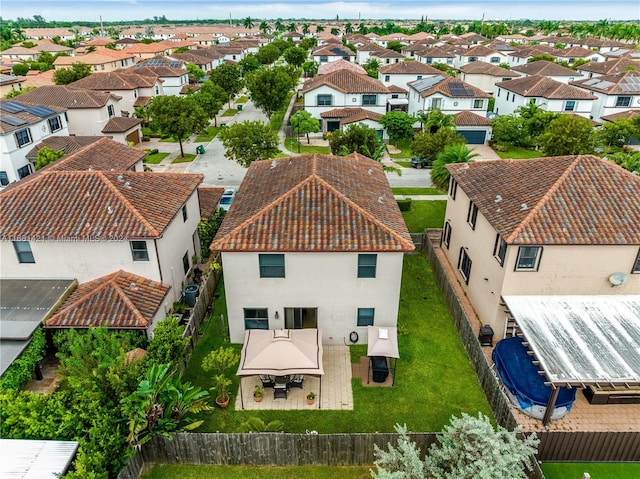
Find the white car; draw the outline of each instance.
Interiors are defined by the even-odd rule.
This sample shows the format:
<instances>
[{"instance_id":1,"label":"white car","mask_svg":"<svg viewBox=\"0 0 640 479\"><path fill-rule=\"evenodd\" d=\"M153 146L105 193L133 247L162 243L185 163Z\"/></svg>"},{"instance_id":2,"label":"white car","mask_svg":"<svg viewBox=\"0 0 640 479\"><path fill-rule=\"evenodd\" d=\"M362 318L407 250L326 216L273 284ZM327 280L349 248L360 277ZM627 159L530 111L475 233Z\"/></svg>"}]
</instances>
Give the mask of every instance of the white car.
<instances>
[{"instance_id":1,"label":"white car","mask_svg":"<svg viewBox=\"0 0 640 479\"><path fill-rule=\"evenodd\" d=\"M235 197L236 191L235 189L231 188L229 189L225 189L219 202L219 207L224 210L228 211Z\"/></svg>"}]
</instances>

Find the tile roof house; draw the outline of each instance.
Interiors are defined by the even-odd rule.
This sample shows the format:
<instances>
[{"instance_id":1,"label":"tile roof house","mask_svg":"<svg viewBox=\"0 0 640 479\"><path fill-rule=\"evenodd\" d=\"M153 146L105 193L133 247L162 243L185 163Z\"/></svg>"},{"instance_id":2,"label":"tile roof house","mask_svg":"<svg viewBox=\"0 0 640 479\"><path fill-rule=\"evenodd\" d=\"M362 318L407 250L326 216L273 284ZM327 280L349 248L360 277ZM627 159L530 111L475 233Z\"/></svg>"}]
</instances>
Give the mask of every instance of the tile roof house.
<instances>
[{"instance_id":1,"label":"tile roof house","mask_svg":"<svg viewBox=\"0 0 640 479\"><path fill-rule=\"evenodd\" d=\"M456 68L460 68L465 65L477 61L483 61L487 63L497 65L507 61L507 55L504 53L489 47L482 45L478 45L467 49L466 48L458 49L455 54L454 65Z\"/></svg>"},{"instance_id":2,"label":"tile roof house","mask_svg":"<svg viewBox=\"0 0 640 479\"><path fill-rule=\"evenodd\" d=\"M66 108L42 105L38 103L29 103L22 101L22 96L17 99L8 100L0 99L0 189L31 174L35 170L26 156L32 145L52 136L63 135L69 135L66 118Z\"/></svg>"},{"instance_id":3,"label":"tile roof house","mask_svg":"<svg viewBox=\"0 0 640 479\"><path fill-rule=\"evenodd\" d=\"M485 115L488 107L489 94L457 78L449 76L442 72L436 74L423 76L423 78L409 83L409 114L414 115L419 111L425 111L431 109L439 109L445 114L455 114L465 110L474 111L481 115Z\"/></svg>"},{"instance_id":4,"label":"tile roof house","mask_svg":"<svg viewBox=\"0 0 640 479\"><path fill-rule=\"evenodd\" d=\"M602 117L621 112L625 110L640 110L640 71L627 71L609 75L604 75L592 78L575 81L570 84L595 96L596 100L592 108L591 117L594 121L600 121Z\"/></svg>"},{"instance_id":5,"label":"tile roof house","mask_svg":"<svg viewBox=\"0 0 640 479\"><path fill-rule=\"evenodd\" d=\"M352 62L355 62L356 55L353 51L341 44L331 44L327 45L323 45L318 47L311 52L311 59L320 64L341 59Z\"/></svg>"},{"instance_id":6,"label":"tile roof house","mask_svg":"<svg viewBox=\"0 0 640 479\"><path fill-rule=\"evenodd\" d=\"M591 115L596 97L579 88L539 75L529 76L496 83L497 91L495 95L494 113L501 115L511 114L520 107L526 106L533 102L542 110L561 113L571 113L587 118Z\"/></svg>"},{"instance_id":7,"label":"tile roof house","mask_svg":"<svg viewBox=\"0 0 640 479\"><path fill-rule=\"evenodd\" d=\"M126 68L135 64L136 59L134 55L120 50L112 50L103 48L86 54L81 56L59 56L54 62L54 69L70 68L73 63L80 62L90 65L93 72L107 72L114 71L121 68Z\"/></svg>"},{"instance_id":8,"label":"tile roof house","mask_svg":"<svg viewBox=\"0 0 640 479\"><path fill-rule=\"evenodd\" d=\"M20 76L16 76L12 74L0 74L0 96L4 97L8 94L15 91L21 91L25 87L24 82L27 77Z\"/></svg>"},{"instance_id":9,"label":"tile roof house","mask_svg":"<svg viewBox=\"0 0 640 479\"><path fill-rule=\"evenodd\" d=\"M74 291L45 323L45 329L86 329L92 327L104 326L109 329L142 330L150 337L158 322L165 318L173 301L167 296L171 287L167 284L147 279L138 275L120 270L104 276L78 285Z\"/></svg>"},{"instance_id":10,"label":"tile roof house","mask_svg":"<svg viewBox=\"0 0 640 479\"><path fill-rule=\"evenodd\" d=\"M518 78L522 75L514 71L495 65L480 61L475 62L469 63L460 68L460 79L488 93L493 94L496 90L495 83L502 81L507 81L514 78Z\"/></svg>"},{"instance_id":11,"label":"tile roof house","mask_svg":"<svg viewBox=\"0 0 640 479\"><path fill-rule=\"evenodd\" d=\"M580 66L576 69L584 78L592 78L604 75L611 75L625 72L626 71L640 70L640 62L624 56L623 58L613 59L602 62L596 63L589 62Z\"/></svg>"},{"instance_id":12,"label":"tile roof house","mask_svg":"<svg viewBox=\"0 0 640 479\"><path fill-rule=\"evenodd\" d=\"M561 65L557 63L546 60L538 60L522 65L514 66L511 70L518 73L522 76L540 75L566 84L572 81L577 80L582 78L582 74L576 71Z\"/></svg>"},{"instance_id":13,"label":"tile roof house","mask_svg":"<svg viewBox=\"0 0 640 479\"><path fill-rule=\"evenodd\" d=\"M323 330L323 343L341 344L355 330L366 343L366 325L396 326L403 255L414 250L412 241L380 163L355 153L344 157L313 155L252 162L211 247L212 251L220 251L225 272L225 288L229 319L230 340L242 343L246 329L319 328Z\"/></svg>"},{"instance_id":14,"label":"tile roof house","mask_svg":"<svg viewBox=\"0 0 640 479\"><path fill-rule=\"evenodd\" d=\"M113 93L74 88L67 85L44 85L20 95L20 101L31 105L38 104L51 108L66 108L66 118L68 122L68 134L83 136L103 136L102 132L112 117L122 116L120 105L121 97Z\"/></svg>"},{"instance_id":15,"label":"tile roof house","mask_svg":"<svg viewBox=\"0 0 640 479\"><path fill-rule=\"evenodd\" d=\"M561 49L555 49L552 55L558 60L565 61L570 65L573 65L576 60L584 60L592 62L603 62L605 57L601 54L592 50L578 46Z\"/></svg>"},{"instance_id":16,"label":"tile roof house","mask_svg":"<svg viewBox=\"0 0 640 479\"><path fill-rule=\"evenodd\" d=\"M181 291L182 283L191 266L191 258L200 250L197 227L201 217L197 189L203 179L202 175L166 173L102 171L93 170L69 171L54 168L37 174L31 179L6 189L0 195L0 207L4 218L0 226L0 251L3 259L0 267L1 277L39 278L55 276L77 278L79 282L89 281L121 269L153 280L171 285L176 292Z\"/></svg>"},{"instance_id":17,"label":"tile roof house","mask_svg":"<svg viewBox=\"0 0 640 479\"><path fill-rule=\"evenodd\" d=\"M168 61L158 64L156 60L144 60L129 69L130 71L139 75L158 78L161 85L161 90L163 95L179 95L182 88L189 83L188 73L184 62L172 60L166 57L163 58Z\"/></svg>"},{"instance_id":18,"label":"tile roof house","mask_svg":"<svg viewBox=\"0 0 640 479\"><path fill-rule=\"evenodd\" d=\"M416 61L430 65L435 63L452 66L456 55L447 48L441 47L428 47L415 51L414 56Z\"/></svg>"},{"instance_id":19,"label":"tile roof house","mask_svg":"<svg viewBox=\"0 0 640 479\"><path fill-rule=\"evenodd\" d=\"M456 132L466 140L467 144L487 144L488 140L491 138L492 128L491 120L485 116L469 111L463 111L454 115L453 123L456 128Z\"/></svg>"},{"instance_id":20,"label":"tile roof house","mask_svg":"<svg viewBox=\"0 0 640 479\"><path fill-rule=\"evenodd\" d=\"M640 201L640 178L614 164L592 155L516 160L496 160L463 164L447 165L451 177L441 246L460 283L482 323L490 325L500 340L505 332L505 316L501 297L507 295L626 295L640 292ZM628 281L614 288L607 279L615 272L625 273Z\"/></svg>"},{"instance_id":21,"label":"tile roof house","mask_svg":"<svg viewBox=\"0 0 640 479\"><path fill-rule=\"evenodd\" d=\"M355 61L359 64L362 65L366 64L370 57L374 54L378 52L384 52L385 48L372 41L368 41L357 47L356 57Z\"/></svg>"}]
</instances>

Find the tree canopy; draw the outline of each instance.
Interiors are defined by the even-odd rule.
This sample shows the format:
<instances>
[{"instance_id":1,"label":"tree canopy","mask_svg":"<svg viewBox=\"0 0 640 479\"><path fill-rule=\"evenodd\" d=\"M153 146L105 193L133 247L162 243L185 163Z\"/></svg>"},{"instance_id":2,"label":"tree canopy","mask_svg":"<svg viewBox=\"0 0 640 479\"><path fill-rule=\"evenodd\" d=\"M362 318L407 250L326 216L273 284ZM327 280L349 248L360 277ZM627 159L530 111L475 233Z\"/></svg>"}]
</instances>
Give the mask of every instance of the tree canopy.
<instances>
[{"instance_id":1,"label":"tree canopy","mask_svg":"<svg viewBox=\"0 0 640 479\"><path fill-rule=\"evenodd\" d=\"M151 102L149 108L149 114L153 121L160 129L164 134L169 135L178 141L180 145L181 156L184 157L183 144L182 142L192 134L198 133L208 125L208 115L193 96L182 97L174 96L155 96Z\"/></svg>"},{"instance_id":2,"label":"tree canopy","mask_svg":"<svg viewBox=\"0 0 640 479\"><path fill-rule=\"evenodd\" d=\"M283 52L283 57L287 63L296 67L300 67L304 63L307 58L307 51L300 47L295 46L287 49Z\"/></svg>"},{"instance_id":3,"label":"tree canopy","mask_svg":"<svg viewBox=\"0 0 640 479\"><path fill-rule=\"evenodd\" d=\"M573 155L593 153L595 146L596 135L591 120L581 117L563 114L549 123L548 127L540 137L539 143L545 154L551 156Z\"/></svg>"},{"instance_id":4,"label":"tree canopy","mask_svg":"<svg viewBox=\"0 0 640 479\"><path fill-rule=\"evenodd\" d=\"M290 117L290 124L293 131L300 135L306 135L308 143L310 143L309 133L316 133L320 131L320 125L319 120L311 116L309 112L305 110L298 110L295 114Z\"/></svg>"},{"instance_id":5,"label":"tree canopy","mask_svg":"<svg viewBox=\"0 0 640 479\"><path fill-rule=\"evenodd\" d=\"M241 76L241 71L240 66L230 63L224 63L211 71L208 78L215 84L221 87L227 94L230 102L236 94L240 92L243 86L243 82Z\"/></svg>"},{"instance_id":6,"label":"tree canopy","mask_svg":"<svg viewBox=\"0 0 640 479\"><path fill-rule=\"evenodd\" d=\"M412 139L414 135L413 125L416 121L414 117L402 112L390 111L381 117L380 124L383 125L389 136L391 142L394 143L398 141Z\"/></svg>"},{"instance_id":7,"label":"tree canopy","mask_svg":"<svg viewBox=\"0 0 640 479\"><path fill-rule=\"evenodd\" d=\"M264 65L268 65L274 63L282 54L280 49L273 43L270 43L261 47L260 47L256 55L259 62Z\"/></svg>"},{"instance_id":8,"label":"tree canopy","mask_svg":"<svg viewBox=\"0 0 640 479\"><path fill-rule=\"evenodd\" d=\"M92 73L90 65L80 62L74 62L70 68L64 68L54 71L53 76L53 80L56 85L66 85L88 76Z\"/></svg>"},{"instance_id":9,"label":"tree canopy","mask_svg":"<svg viewBox=\"0 0 640 479\"><path fill-rule=\"evenodd\" d=\"M459 135L453 128L441 128L434 133L418 133L411 145L411 150L413 155L429 162L433 163L436 159L438 154L445 150L446 146L458 143L462 145L466 143L465 139Z\"/></svg>"},{"instance_id":10,"label":"tree canopy","mask_svg":"<svg viewBox=\"0 0 640 479\"><path fill-rule=\"evenodd\" d=\"M441 189L446 189L449 183L450 175L445 165L453 163L465 163L470 161L479 154L473 153L467 146L461 143L456 143L451 145L446 146L443 152L439 153L433 164L430 174L432 182L435 186Z\"/></svg>"},{"instance_id":11,"label":"tree canopy","mask_svg":"<svg viewBox=\"0 0 640 479\"><path fill-rule=\"evenodd\" d=\"M217 115L222 108L224 104L228 99L228 96L224 89L210 80L203 82L198 92L193 95L199 105L203 109L210 119L214 119L215 126L217 126Z\"/></svg>"},{"instance_id":12,"label":"tree canopy","mask_svg":"<svg viewBox=\"0 0 640 479\"><path fill-rule=\"evenodd\" d=\"M277 155L279 151L279 139L276 133L272 131L269 125L259 121L247 121L240 123L235 123L221 130L217 137L222 141L227 157L245 167L248 167L254 161L271 158Z\"/></svg>"},{"instance_id":13,"label":"tree canopy","mask_svg":"<svg viewBox=\"0 0 640 479\"><path fill-rule=\"evenodd\" d=\"M38 170L49 164L54 162L65 155L64 151L54 150L44 145L38 152L36 157L35 170Z\"/></svg>"},{"instance_id":14,"label":"tree canopy","mask_svg":"<svg viewBox=\"0 0 640 479\"><path fill-rule=\"evenodd\" d=\"M273 113L285 106L289 97L288 94L294 85L294 81L286 70L281 67L274 67L261 69L251 73L246 79L247 87L251 94L251 98L255 106L260 108L270 119Z\"/></svg>"}]
</instances>

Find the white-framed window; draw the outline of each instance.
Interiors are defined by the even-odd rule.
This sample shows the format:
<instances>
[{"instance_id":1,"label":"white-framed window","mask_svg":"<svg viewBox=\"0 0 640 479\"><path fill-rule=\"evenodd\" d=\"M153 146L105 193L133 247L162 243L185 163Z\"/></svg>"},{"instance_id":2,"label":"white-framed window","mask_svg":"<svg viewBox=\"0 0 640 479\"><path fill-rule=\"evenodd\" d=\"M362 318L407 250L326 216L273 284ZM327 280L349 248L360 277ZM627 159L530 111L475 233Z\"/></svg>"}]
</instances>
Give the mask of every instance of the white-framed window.
<instances>
[{"instance_id":1,"label":"white-framed window","mask_svg":"<svg viewBox=\"0 0 640 479\"><path fill-rule=\"evenodd\" d=\"M29 162L28 164L22 167L17 169L17 171L19 179L21 179L31 174L32 172L31 165Z\"/></svg>"},{"instance_id":2,"label":"white-framed window","mask_svg":"<svg viewBox=\"0 0 640 479\"><path fill-rule=\"evenodd\" d=\"M434 109L442 109L442 105L443 103L442 98L432 98L431 101L431 108Z\"/></svg>"},{"instance_id":3,"label":"white-framed window","mask_svg":"<svg viewBox=\"0 0 640 479\"><path fill-rule=\"evenodd\" d=\"M328 94L320 94L318 95L317 96L317 106L331 106L332 104L332 95Z\"/></svg>"},{"instance_id":4,"label":"white-framed window","mask_svg":"<svg viewBox=\"0 0 640 479\"><path fill-rule=\"evenodd\" d=\"M616 107L629 107L631 104L631 96L618 96L616 99Z\"/></svg>"},{"instance_id":5,"label":"white-framed window","mask_svg":"<svg viewBox=\"0 0 640 479\"><path fill-rule=\"evenodd\" d=\"M187 250L184 255L182 259L183 265L184 274L186 275L188 272L190 267L188 250Z\"/></svg>"},{"instance_id":6,"label":"white-framed window","mask_svg":"<svg viewBox=\"0 0 640 479\"><path fill-rule=\"evenodd\" d=\"M29 128L25 128L25 129L17 131L16 130L15 136L16 142L18 146L18 147L22 147L31 143L32 143L32 139L31 135L30 130Z\"/></svg>"},{"instance_id":7,"label":"white-framed window","mask_svg":"<svg viewBox=\"0 0 640 479\"><path fill-rule=\"evenodd\" d=\"M107 106L108 116L111 117L115 115L115 109L113 105L109 105Z\"/></svg>"},{"instance_id":8,"label":"white-framed window","mask_svg":"<svg viewBox=\"0 0 640 479\"><path fill-rule=\"evenodd\" d=\"M385 82L389 82L390 80L390 75L385 75L384 80Z\"/></svg>"},{"instance_id":9,"label":"white-framed window","mask_svg":"<svg viewBox=\"0 0 640 479\"><path fill-rule=\"evenodd\" d=\"M491 57L490 60L491 63L500 63L500 58L498 57Z\"/></svg>"},{"instance_id":10,"label":"white-framed window","mask_svg":"<svg viewBox=\"0 0 640 479\"><path fill-rule=\"evenodd\" d=\"M478 57L472 56L470 57L469 58L469 62L475 62L479 59L476 58Z\"/></svg>"},{"instance_id":11,"label":"white-framed window","mask_svg":"<svg viewBox=\"0 0 640 479\"><path fill-rule=\"evenodd\" d=\"M442 237L442 242L449 250L450 244L452 229L451 225L449 221L446 221L444 225Z\"/></svg>"},{"instance_id":12,"label":"white-framed window","mask_svg":"<svg viewBox=\"0 0 640 479\"><path fill-rule=\"evenodd\" d=\"M483 109L484 105L484 100L482 99L475 99L473 102L473 108L476 109Z\"/></svg>"},{"instance_id":13,"label":"white-framed window","mask_svg":"<svg viewBox=\"0 0 640 479\"><path fill-rule=\"evenodd\" d=\"M132 254L133 261L149 261L149 258L146 241L130 241L130 245Z\"/></svg>"},{"instance_id":14,"label":"white-framed window","mask_svg":"<svg viewBox=\"0 0 640 479\"><path fill-rule=\"evenodd\" d=\"M377 254L358 254L358 265L357 278L376 278Z\"/></svg>"},{"instance_id":15,"label":"white-framed window","mask_svg":"<svg viewBox=\"0 0 640 479\"><path fill-rule=\"evenodd\" d=\"M473 201L470 201L467 217L467 223L471 226L472 230L475 230L477 219L478 212L478 208L477 207Z\"/></svg>"},{"instance_id":16,"label":"white-framed window","mask_svg":"<svg viewBox=\"0 0 640 479\"><path fill-rule=\"evenodd\" d=\"M51 132L54 132L59 130L62 129L62 125L59 116L55 116L57 117L49 118L48 121L49 127Z\"/></svg>"},{"instance_id":17,"label":"white-framed window","mask_svg":"<svg viewBox=\"0 0 640 479\"><path fill-rule=\"evenodd\" d=\"M9 182L8 176L6 171L0 171L0 186L6 186L10 183Z\"/></svg>"},{"instance_id":18,"label":"white-framed window","mask_svg":"<svg viewBox=\"0 0 640 479\"><path fill-rule=\"evenodd\" d=\"M463 277L465 281L465 284L469 285L470 273L471 273L472 261L469 256L465 248L461 246L460 250L458 262L458 266L457 267Z\"/></svg>"},{"instance_id":19,"label":"white-framed window","mask_svg":"<svg viewBox=\"0 0 640 479\"><path fill-rule=\"evenodd\" d=\"M188 218L187 206L183 204L182 211L183 222L186 222Z\"/></svg>"},{"instance_id":20,"label":"white-framed window","mask_svg":"<svg viewBox=\"0 0 640 479\"><path fill-rule=\"evenodd\" d=\"M566 111L570 112L575 111L577 102L574 100L566 100L564 106L564 111Z\"/></svg>"},{"instance_id":21,"label":"white-framed window","mask_svg":"<svg viewBox=\"0 0 640 479\"><path fill-rule=\"evenodd\" d=\"M259 262L260 278L285 278L285 259L284 254L259 254Z\"/></svg>"},{"instance_id":22,"label":"white-framed window","mask_svg":"<svg viewBox=\"0 0 640 479\"><path fill-rule=\"evenodd\" d=\"M34 255L33 255L29 241L13 241L13 245L17 255L19 263L31 263L31 264L35 263Z\"/></svg>"},{"instance_id":23,"label":"white-framed window","mask_svg":"<svg viewBox=\"0 0 640 479\"><path fill-rule=\"evenodd\" d=\"M515 269L517 271L537 271L539 266L542 252L542 247L538 246L520 246L518 252Z\"/></svg>"},{"instance_id":24,"label":"white-framed window","mask_svg":"<svg viewBox=\"0 0 640 479\"><path fill-rule=\"evenodd\" d=\"M494 258L498 261L500 265L504 265L505 256L506 254L507 244L505 240L497 233L494 247L493 254Z\"/></svg>"}]
</instances>

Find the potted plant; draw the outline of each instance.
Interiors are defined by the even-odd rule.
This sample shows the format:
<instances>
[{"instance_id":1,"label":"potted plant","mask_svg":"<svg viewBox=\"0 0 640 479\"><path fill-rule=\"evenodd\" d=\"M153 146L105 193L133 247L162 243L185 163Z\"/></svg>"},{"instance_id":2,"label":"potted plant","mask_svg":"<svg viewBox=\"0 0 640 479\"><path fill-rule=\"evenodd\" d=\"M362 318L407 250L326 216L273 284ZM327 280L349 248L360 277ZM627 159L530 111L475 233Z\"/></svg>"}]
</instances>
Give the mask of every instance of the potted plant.
<instances>
[{"instance_id":1,"label":"potted plant","mask_svg":"<svg viewBox=\"0 0 640 479\"><path fill-rule=\"evenodd\" d=\"M256 385L253 393L254 401L257 402L261 402L261 401L263 397L263 393L264 393L263 389L260 385Z\"/></svg>"},{"instance_id":2,"label":"potted plant","mask_svg":"<svg viewBox=\"0 0 640 479\"><path fill-rule=\"evenodd\" d=\"M307 402L309 405L313 405L315 400L316 394L313 392L309 392L306 397L307 401Z\"/></svg>"},{"instance_id":3,"label":"potted plant","mask_svg":"<svg viewBox=\"0 0 640 479\"><path fill-rule=\"evenodd\" d=\"M224 374L220 374L216 376L215 375L214 380L215 385L214 388L216 393L215 402L220 408L224 408L228 406L230 399L229 391L229 387L232 382Z\"/></svg>"}]
</instances>

